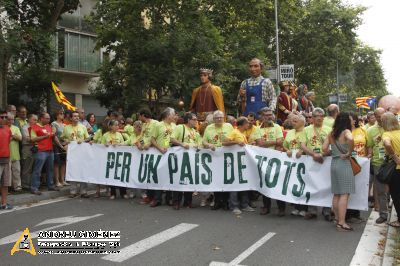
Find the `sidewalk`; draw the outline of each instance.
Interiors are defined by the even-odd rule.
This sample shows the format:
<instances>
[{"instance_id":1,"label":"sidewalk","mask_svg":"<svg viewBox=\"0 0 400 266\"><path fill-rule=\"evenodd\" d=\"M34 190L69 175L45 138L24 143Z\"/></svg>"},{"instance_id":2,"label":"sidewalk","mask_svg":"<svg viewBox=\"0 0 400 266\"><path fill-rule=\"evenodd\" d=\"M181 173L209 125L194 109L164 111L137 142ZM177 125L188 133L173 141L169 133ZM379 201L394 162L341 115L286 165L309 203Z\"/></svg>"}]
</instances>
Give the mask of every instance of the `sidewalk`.
<instances>
[{"instance_id":1,"label":"sidewalk","mask_svg":"<svg viewBox=\"0 0 400 266\"><path fill-rule=\"evenodd\" d=\"M41 190L42 194L40 195L34 195L27 191L23 193L17 193L13 192L8 195L7 199L8 203L14 206L36 203L40 201L46 200L53 199L69 195L70 190L70 186L66 186L68 187L64 187L60 188L60 191L53 191ZM90 184L89 183L88 189L88 193L91 194L96 189L96 185Z\"/></svg>"}]
</instances>

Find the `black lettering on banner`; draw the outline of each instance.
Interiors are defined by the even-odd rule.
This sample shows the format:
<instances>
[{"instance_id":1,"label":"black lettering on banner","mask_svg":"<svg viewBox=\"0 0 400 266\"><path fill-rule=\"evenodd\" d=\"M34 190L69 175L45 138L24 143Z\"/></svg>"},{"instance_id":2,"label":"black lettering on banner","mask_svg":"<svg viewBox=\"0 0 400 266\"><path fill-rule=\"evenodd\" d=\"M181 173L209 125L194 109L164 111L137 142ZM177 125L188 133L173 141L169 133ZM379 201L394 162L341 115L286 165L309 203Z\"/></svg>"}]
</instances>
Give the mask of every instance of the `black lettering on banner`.
<instances>
[{"instance_id":1,"label":"black lettering on banner","mask_svg":"<svg viewBox=\"0 0 400 266\"><path fill-rule=\"evenodd\" d=\"M239 152L237 153L238 155L238 166L239 182L241 184L248 183L248 180L246 180L243 178L243 174L242 170L246 169L246 164L245 166L242 162L242 160L241 158L247 154L244 152Z\"/></svg>"},{"instance_id":2,"label":"black lettering on banner","mask_svg":"<svg viewBox=\"0 0 400 266\"><path fill-rule=\"evenodd\" d=\"M183 154L181 170L180 179L180 184L186 184L185 180L188 179L190 184L193 184L193 180L191 166L190 162L189 155L187 152L184 152Z\"/></svg>"},{"instance_id":3,"label":"black lettering on banner","mask_svg":"<svg viewBox=\"0 0 400 266\"><path fill-rule=\"evenodd\" d=\"M265 181L268 188L272 188L276 186L278 181L279 174L280 172L281 162L280 160L276 158L273 158L269 160L265 176ZM274 165L276 165L274 174L272 180L270 180L271 178L272 169Z\"/></svg>"},{"instance_id":4,"label":"black lettering on banner","mask_svg":"<svg viewBox=\"0 0 400 266\"><path fill-rule=\"evenodd\" d=\"M263 164L267 161L267 157L259 156L261 155L256 155L255 158L257 161L257 166L260 182L260 188L264 187L263 186L263 179L262 170Z\"/></svg>"},{"instance_id":5,"label":"black lettering on banner","mask_svg":"<svg viewBox=\"0 0 400 266\"><path fill-rule=\"evenodd\" d=\"M206 185L210 185L212 182L212 172L210 168L207 164L206 162L212 163L212 157L211 155L207 153L203 153L201 156L201 160L203 168L204 168L207 173L208 174L202 174L201 177L202 183Z\"/></svg>"},{"instance_id":6,"label":"black lettering on banner","mask_svg":"<svg viewBox=\"0 0 400 266\"><path fill-rule=\"evenodd\" d=\"M178 166L177 157L175 153L170 153L168 156L168 164L169 172L170 184L173 184L173 175L178 172Z\"/></svg>"},{"instance_id":7,"label":"black lettering on banner","mask_svg":"<svg viewBox=\"0 0 400 266\"><path fill-rule=\"evenodd\" d=\"M231 184L233 183L235 178L234 175L234 157L233 153L224 153L224 184ZM230 174L228 178L228 175L228 167L230 171Z\"/></svg>"},{"instance_id":8,"label":"black lettering on banner","mask_svg":"<svg viewBox=\"0 0 400 266\"><path fill-rule=\"evenodd\" d=\"M146 180L147 176L147 163L149 158L149 154L143 155L145 154L141 154L141 157L139 167L138 180L141 184L142 183ZM143 168L144 166L144 170ZM142 174L143 172L143 176Z\"/></svg>"},{"instance_id":9,"label":"black lettering on banner","mask_svg":"<svg viewBox=\"0 0 400 266\"><path fill-rule=\"evenodd\" d=\"M296 197L300 197L303 195L305 186L305 183L302 177L305 173L305 164L303 163L299 163L297 167L297 172L296 177L300 184L300 188L297 184L294 184L292 190L292 194Z\"/></svg>"},{"instance_id":10,"label":"black lettering on banner","mask_svg":"<svg viewBox=\"0 0 400 266\"><path fill-rule=\"evenodd\" d=\"M107 155L106 173L106 178L109 178L110 176L110 170L114 168L115 160L115 153L113 152L108 152Z\"/></svg>"}]
</instances>

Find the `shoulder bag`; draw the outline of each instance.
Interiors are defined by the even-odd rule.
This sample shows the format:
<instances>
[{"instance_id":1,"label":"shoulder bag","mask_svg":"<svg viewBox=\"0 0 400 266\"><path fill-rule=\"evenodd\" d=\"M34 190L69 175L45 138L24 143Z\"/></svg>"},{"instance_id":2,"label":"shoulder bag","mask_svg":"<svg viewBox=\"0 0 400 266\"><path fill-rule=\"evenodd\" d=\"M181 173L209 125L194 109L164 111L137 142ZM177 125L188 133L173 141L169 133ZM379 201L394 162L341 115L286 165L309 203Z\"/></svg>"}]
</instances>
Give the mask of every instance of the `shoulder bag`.
<instances>
[{"instance_id":1,"label":"shoulder bag","mask_svg":"<svg viewBox=\"0 0 400 266\"><path fill-rule=\"evenodd\" d=\"M353 173L354 176L361 172L361 167L357 161L354 157L350 156L349 161L350 159L351 166ZM335 139L334 142L335 145L342 154L346 154L342 148L338 145L337 144Z\"/></svg>"}]
</instances>

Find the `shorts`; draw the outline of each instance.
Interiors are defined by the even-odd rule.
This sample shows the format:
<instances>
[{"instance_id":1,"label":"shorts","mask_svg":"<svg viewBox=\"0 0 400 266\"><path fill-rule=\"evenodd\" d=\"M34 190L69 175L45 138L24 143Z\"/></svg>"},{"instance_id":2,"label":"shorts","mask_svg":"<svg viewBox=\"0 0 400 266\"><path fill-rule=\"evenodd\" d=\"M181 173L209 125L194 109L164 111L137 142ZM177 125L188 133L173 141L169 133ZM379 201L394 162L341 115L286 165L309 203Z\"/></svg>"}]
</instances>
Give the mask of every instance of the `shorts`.
<instances>
[{"instance_id":1,"label":"shorts","mask_svg":"<svg viewBox=\"0 0 400 266\"><path fill-rule=\"evenodd\" d=\"M66 161L66 151L62 149L56 145L54 145L54 163L59 165L65 163Z\"/></svg>"},{"instance_id":2,"label":"shorts","mask_svg":"<svg viewBox=\"0 0 400 266\"><path fill-rule=\"evenodd\" d=\"M7 187L11 186L11 167L9 163L3 164L4 163L0 164L0 185L3 187Z\"/></svg>"}]
</instances>

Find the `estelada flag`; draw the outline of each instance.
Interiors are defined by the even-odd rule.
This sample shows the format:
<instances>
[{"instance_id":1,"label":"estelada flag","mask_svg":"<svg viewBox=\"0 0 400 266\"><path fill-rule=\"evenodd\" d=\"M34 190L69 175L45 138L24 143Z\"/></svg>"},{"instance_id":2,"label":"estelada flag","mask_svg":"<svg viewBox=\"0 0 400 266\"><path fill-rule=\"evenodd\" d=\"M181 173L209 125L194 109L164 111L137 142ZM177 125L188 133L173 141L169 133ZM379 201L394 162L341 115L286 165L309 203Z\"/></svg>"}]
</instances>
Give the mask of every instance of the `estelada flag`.
<instances>
[{"instance_id":1,"label":"estelada flag","mask_svg":"<svg viewBox=\"0 0 400 266\"><path fill-rule=\"evenodd\" d=\"M55 94L55 96L58 102L63 105L69 110L74 111L76 110L76 107L69 101L68 100L62 92L53 81L52 83L52 87Z\"/></svg>"},{"instance_id":2,"label":"estelada flag","mask_svg":"<svg viewBox=\"0 0 400 266\"><path fill-rule=\"evenodd\" d=\"M370 109L370 107L367 101L372 98L374 97L369 96L367 97L360 97L356 98L356 103L357 107L362 108Z\"/></svg>"}]
</instances>

